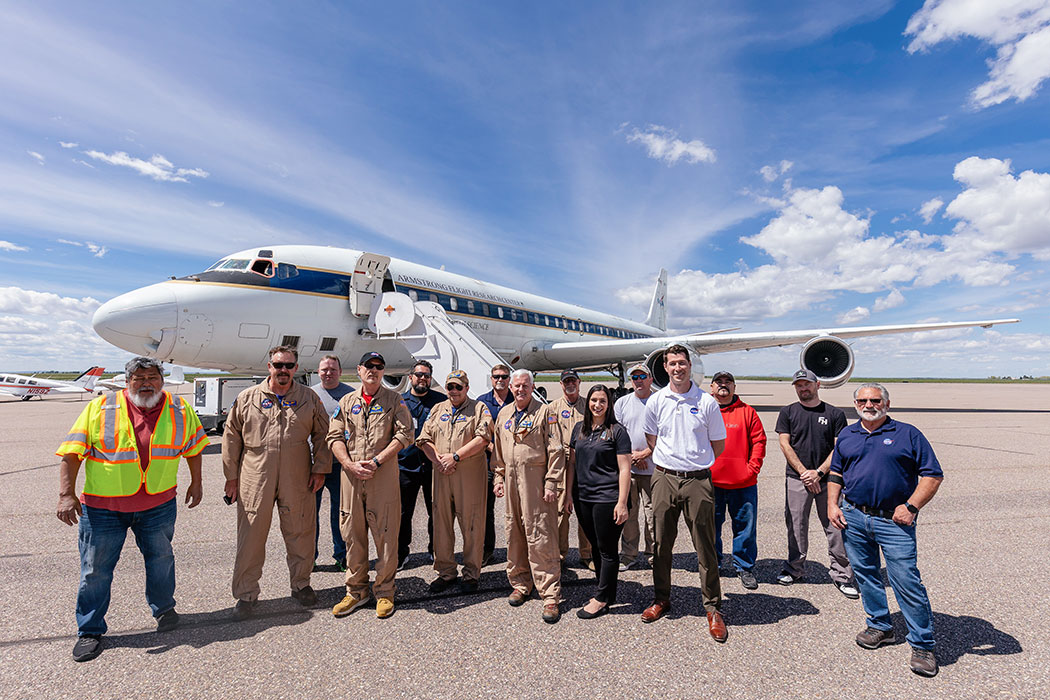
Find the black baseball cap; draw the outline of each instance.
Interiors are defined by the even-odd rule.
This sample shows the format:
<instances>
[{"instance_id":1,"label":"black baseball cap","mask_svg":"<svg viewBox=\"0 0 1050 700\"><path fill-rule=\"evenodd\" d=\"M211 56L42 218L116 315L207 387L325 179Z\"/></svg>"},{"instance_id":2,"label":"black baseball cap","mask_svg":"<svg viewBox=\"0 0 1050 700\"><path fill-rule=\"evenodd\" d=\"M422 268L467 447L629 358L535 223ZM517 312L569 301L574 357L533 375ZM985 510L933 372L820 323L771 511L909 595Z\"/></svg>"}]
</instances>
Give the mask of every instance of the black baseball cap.
<instances>
[{"instance_id":1,"label":"black baseball cap","mask_svg":"<svg viewBox=\"0 0 1050 700\"><path fill-rule=\"evenodd\" d=\"M576 370L572 369L567 369L562 371L560 377L560 381L563 381L568 378L574 378L579 380L579 375Z\"/></svg>"},{"instance_id":2,"label":"black baseball cap","mask_svg":"<svg viewBox=\"0 0 1050 700\"><path fill-rule=\"evenodd\" d=\"M363 354L358 364L360 365L364 365L370 360L377 360L385 366L386 363L385 360L381 354L373 351Z\"/></svg>"},{"instance_id":3,"label":"black baseball cap","mask_svg":"<svg viewBox=\"0 0 1050 700\"><path fill-rule=\"evenodd\" d=\"M720 371L715 373L712 377L712 383L717 382L721 378L726 378L731 382L735 383L735 378L730 372L726 371Z\"/></svg>"}]
</instances>

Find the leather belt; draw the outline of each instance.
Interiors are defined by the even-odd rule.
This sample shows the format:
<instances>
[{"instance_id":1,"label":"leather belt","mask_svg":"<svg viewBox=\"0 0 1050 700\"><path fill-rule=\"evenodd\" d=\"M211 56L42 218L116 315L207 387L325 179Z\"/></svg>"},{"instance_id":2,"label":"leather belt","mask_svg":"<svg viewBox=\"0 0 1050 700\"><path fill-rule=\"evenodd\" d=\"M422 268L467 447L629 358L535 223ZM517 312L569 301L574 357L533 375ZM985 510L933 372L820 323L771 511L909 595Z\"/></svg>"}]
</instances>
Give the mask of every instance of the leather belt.
<instances>
[{"instance_id":1,"label":"leather belt","mask_svg":"<svg viewBox=\"0 0 1050 700\"><path fill-rule=\"evenodd\" d=\"M843 499L856 509L865 514L886 519L892 520L893 516L893 511L889 511L857 504L848 499Z\"/></svg>"},{"instance_id":2,"label":"leather belt","mask_svg":"<svg viewBox=\"0 0 1050 700\"><path fill-rule=\"evenodd\" d=\"M654 468L659 471L682 478L710 479L710 469L706 469L690 471L682 471L666 469L658 465L654 465Z\"/></svg>"}]
</instances>

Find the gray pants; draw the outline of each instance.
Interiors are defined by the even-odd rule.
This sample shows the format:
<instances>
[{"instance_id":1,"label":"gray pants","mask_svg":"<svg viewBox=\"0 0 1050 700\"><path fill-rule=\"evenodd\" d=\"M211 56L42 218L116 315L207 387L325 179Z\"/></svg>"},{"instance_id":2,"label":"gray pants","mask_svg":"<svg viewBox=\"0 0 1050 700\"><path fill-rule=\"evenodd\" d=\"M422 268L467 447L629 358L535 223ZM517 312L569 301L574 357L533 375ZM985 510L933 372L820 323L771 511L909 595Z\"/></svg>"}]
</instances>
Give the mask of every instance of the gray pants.
<instances>
[{"instance_id":1,"label":"gray pants","mask_svg":"<svg viewBox=\"0 0 1050 700\"><path fill-rule=\"evenodd\" d=\"M784 566L784 572L796 577L803 577L809 542L809 525L812 506L816 504L817 515L827 537L830 564L829 571L832 580L838 583L848 583L853 579L853 575L845 549L842 531L830 524L827 512L827 483L822 481L820 493L815 494L808 491L800 479L786 478L786 497L785 514L788 544L788 556Z\"/></svg>"},{"instance_id":2,"label":"gray pants","mask_svg":"<svg viewBox=\"0 0 1050 700\"><path fill-rule=\"evenodd\" d=\"M646 474L631 474L630 495L629 499L631 506L628 514L628 518L623 527L620 561L628 565L635 561L638 555L642 529L639 525L639 510L644 520L644 541L645 547L642 553L648 562L652 556L654 539L653 530L652 475Z\"/></svg>"},{"instance_id":3,"label":"gray pants","mask_svg":"<svg viewBox=\"0 0 1050 700\"><path fill-rule=\"evenodd\" d=\"M652 495L654 514L655 548L653 560L654 600L670 601L673 550L680 516L684 515L697 555L704 610L709 612L721 610L721 596L717 554L715 547L713 486L709 478L686 478L657 470L652 478Z\"/></svg>"}]
</instances>

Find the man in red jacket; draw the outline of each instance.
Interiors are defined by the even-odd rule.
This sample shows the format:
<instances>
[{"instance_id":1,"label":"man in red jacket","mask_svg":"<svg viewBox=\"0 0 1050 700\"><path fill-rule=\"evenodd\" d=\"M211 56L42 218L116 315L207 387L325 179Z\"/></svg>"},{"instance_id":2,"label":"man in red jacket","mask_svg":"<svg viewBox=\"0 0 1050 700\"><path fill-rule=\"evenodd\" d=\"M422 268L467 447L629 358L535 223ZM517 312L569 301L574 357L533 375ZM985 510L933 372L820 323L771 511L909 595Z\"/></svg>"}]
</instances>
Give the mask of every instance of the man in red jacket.
<instances>
[{"instance_id":1,"label":"man in red jacket","mask_svg":"<svg viewBox=\"0 0 1050 700\"><path fill-rule=\"evenodd\" d=\"M715 496L716 549L722 557L721 532L727 508L731 519L733 536L733 560L736 571L744 588L754 590L758 585L753 570L757 556L756 516L757 506L757 478L765 456L766 434L757 412L735 395L735 380L731 373L722 370L713 376L710 392L719 404L727 435L724 450L711 467L711 475Z\"/></svg>"}]
</instances>

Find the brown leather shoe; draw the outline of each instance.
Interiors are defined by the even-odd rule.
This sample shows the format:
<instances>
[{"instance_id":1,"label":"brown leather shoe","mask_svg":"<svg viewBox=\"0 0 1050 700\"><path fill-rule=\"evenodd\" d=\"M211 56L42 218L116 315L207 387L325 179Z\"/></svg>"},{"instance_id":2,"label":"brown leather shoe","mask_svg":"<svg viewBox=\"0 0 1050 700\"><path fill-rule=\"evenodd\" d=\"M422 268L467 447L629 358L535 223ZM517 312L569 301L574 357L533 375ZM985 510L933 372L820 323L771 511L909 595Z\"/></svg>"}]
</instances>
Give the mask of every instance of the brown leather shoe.
<instances>
[{"instance_id":1,"label":"brown leather shoe","mask_svg":"<svg viewBox=\"0 0 1050 700\"><path fill-rule=\"evenodd\" d=\"M723 618L720 612L716 611L708 611L707 616L710 634L716 642L723 643L727 641L728 637L728 632Z\"/></svg>"},{"instance_id":2,"label":"brown leather shoe","mask_svg":"<svg viewBox=\"0 0 1050 700\"><path fill-rule=\"evenodd\" d=\"M516 589L511 592L508 598L509 605L516 607L524 604L527 598L527 595Z\"/></svg>"},{"instance_id":3,"label":"brown leather shoe","mask_svg":"<svg viewBox=\"0 0 1050 700\"><path fill-rule=\"evenodd\" d=\"M670 609L670 602L666 601L656 600L647 608L643 612L641 616L643 622L648 623L654 622L664 616Z\"/></svg>"},{"instance_id":4,"label":"brown leather shoe","mask_svg":"<svg viewBox=\"0 0 1050 700\"><path fill-rule=\"evenodd\" d=\"M543 621L549 624L557 623L560 619L561 615L559 605L555 603L544 604L542 615Z\"/></svg>"}]
</instances>

